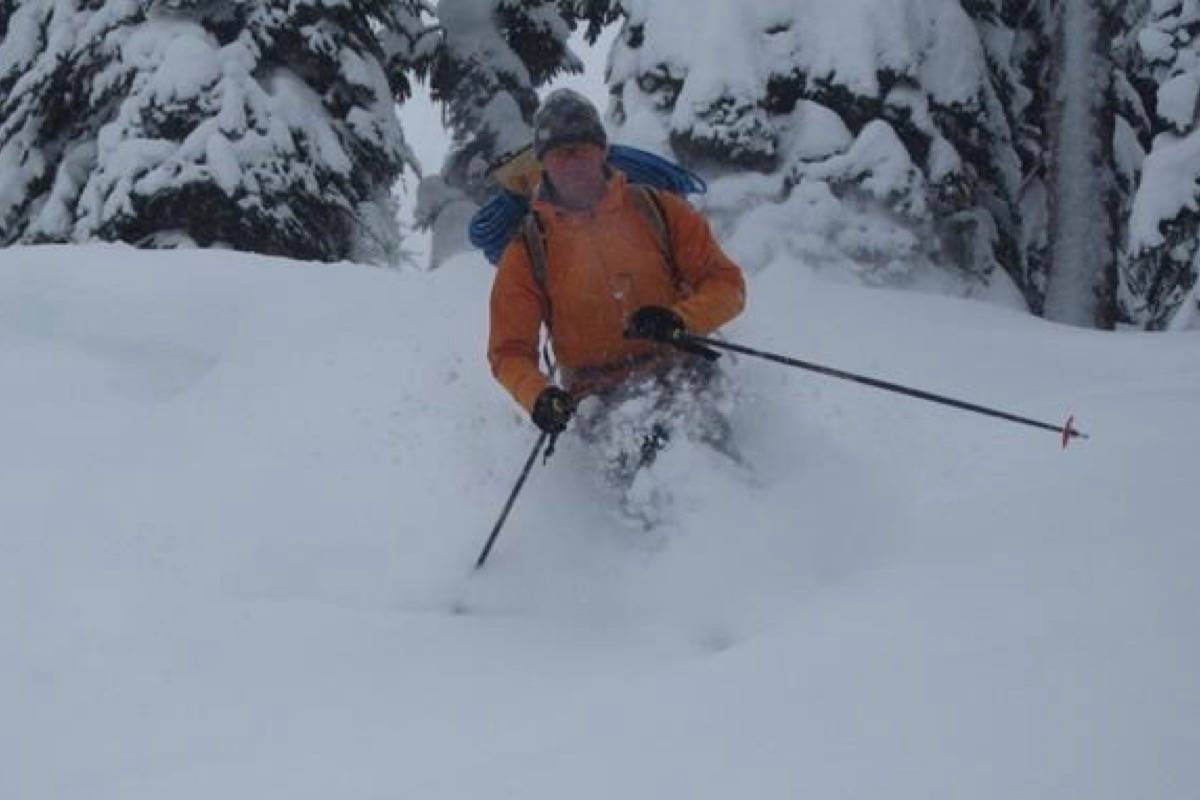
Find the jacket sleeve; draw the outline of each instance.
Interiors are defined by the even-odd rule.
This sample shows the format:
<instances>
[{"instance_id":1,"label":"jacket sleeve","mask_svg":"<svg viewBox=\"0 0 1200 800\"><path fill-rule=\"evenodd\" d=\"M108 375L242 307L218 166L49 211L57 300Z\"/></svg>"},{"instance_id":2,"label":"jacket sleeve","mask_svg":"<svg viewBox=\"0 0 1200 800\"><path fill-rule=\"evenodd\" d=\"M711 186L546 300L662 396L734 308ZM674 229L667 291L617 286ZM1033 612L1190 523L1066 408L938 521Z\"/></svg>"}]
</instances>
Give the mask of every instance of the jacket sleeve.
<instances>
[{"instance_id":1,"label":"jacket sleeve","mask_svg":"<svg viewBox=\"0 0 1200 800\"><path fill-rule=\"evenodd\" d=\"M672 307L683 319L689 331L702 335L711 333L741 313L745 305L746 291L742 271L722 250L705 218L683 199L668 192L660 192L659 196L667 215L671 236L676 267L691 291Z\"/></svg>"},{"instance_id":2,"label":"jacket sleeve","mask_svg":"<svg viewBox=\"0 0 1200 800\"><path fill-rule=\"evenodd\" d=\"M490 299L490 316L488 358L493 374L521 406L530 412L537 397L550 383L538 367L538 349L544 316L544 300L533 276L526 250L519 236L505 250L495 276Z\"/></svg>"}]
</instances>

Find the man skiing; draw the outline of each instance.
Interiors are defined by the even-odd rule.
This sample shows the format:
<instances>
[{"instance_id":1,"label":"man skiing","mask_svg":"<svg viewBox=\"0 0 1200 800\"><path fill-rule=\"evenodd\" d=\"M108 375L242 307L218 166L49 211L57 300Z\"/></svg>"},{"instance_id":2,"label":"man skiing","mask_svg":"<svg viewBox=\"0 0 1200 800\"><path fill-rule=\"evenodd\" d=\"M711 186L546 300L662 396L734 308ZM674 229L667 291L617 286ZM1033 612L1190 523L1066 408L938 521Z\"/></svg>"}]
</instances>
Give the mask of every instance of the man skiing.
<instances>
[{"instance_id":1,"label":"man skiing","mask_svg":"<svg viewBox=\"0 0 1200 800\"><path fill-rule=\"evenodd\" d=\"M703 217L679 196L630 184L624 174L607 167L607 137L598 112L584 96L565 89L552 92L535 115L533 149L542 167L542 178L531 207L537 236L514 237L501 258L491 293L488 356L494 376L530 414L533 422L547 434L561 433L579 408L579 431L586 439L607 438L632 432L611 411L637 396L642 425L634 451L613 453L624 479L651 461L681 421L687 435L719 445L727 432L711 412L718 374L711 362L671 344L684 334L707 335L739 314L745 305L745 286L741 270L724 254ZM559 371L559 386L538 367L541 326L546 326ZM596 396L597 401L581 409L580 400Z\"/></svg>"}]
</instances>

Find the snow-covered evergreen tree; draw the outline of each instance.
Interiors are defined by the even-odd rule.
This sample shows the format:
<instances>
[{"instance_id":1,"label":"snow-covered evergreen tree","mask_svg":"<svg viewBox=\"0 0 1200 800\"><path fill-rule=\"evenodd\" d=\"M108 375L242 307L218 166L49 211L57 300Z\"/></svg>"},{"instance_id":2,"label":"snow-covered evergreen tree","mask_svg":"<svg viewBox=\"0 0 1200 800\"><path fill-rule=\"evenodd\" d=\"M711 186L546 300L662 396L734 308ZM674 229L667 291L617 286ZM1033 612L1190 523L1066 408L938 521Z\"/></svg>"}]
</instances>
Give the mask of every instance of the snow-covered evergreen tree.
<instances>
[{"instance_id":1,"label":"snow-covered evergreen tree","mask_svg":"<svg viewBox=\"0 0 1200 800\"><path fill-rule=\"evenodd\" d=\"M4 241L122 240L149 246L191 242L311 259L394 260L399 247L390 189L405 165L412 162L392 106L405 89L396 46L385 48L380 34L416 36L424 0L294 0L284 5L266 0L154 0L138 3L121 0L27 0L15 13L0 51L0 85L7 89L0 128L0 211Z\"/></svg>"},{"instance_id":2,"label":"snow-covered evergreen tree","mask_svg":"<svg viewBox=\"0 0 1200 800\"><path fill-rule=\"evenodd\" d=\"M1200 274L1200 89L1200 0L1151 0L1149 17L1137 37L1142 62L1138 77L1154 91L1151 126L1155 135L1145 159L1129 222L1128 256L1121 271L1120 299L1123 312L1130 321L1151 328L1193 325L1200 317L1197 287Z\"/></svg>"},{"instance_id":3,"label":"snow-covered evergreen tree","mask_svg":"<svg viewBox=\"0 0 1200 800\"><path fill-rule=\"evenodd\" d=\"M1050 264L1050 208L1049 179L1052 156L1048 115L1052 99L1052 75L1055 20L1053 0L964 0L963 7L976 25L987 59L989 74L1012 138L1012 144L1020 165L1019 187L1016 194L1016 213L1006 218L1006 238L1016 244L1019 255L1011 260L1014 276L1032 311L1042 312Z\"/></svg>"},{"instance_id":4,"label":"snow-covered evergreen tree","mask_svg":"<svg viewBox=\"0 0 1200 800\"><path fill-rule=\"evenodd\" d=\"M111 70L130 27L140 19L140 10L132 4L110 4L97 8L80 0L26 0L6 18L7 33L0 43L0 245L55 237L42 235L41 230L70 228L70 222L60 210L63 195L77 195L95 162L95 137L104 118L112 115L125 86L121 76L113 76Z\"/></svg>"},{"instance_id":5,"label":"snow-covered evergreen tree","mask_svg":"<svg viewBox=\"0 0 1200 800\"><path fill-rule=\"evenodd\" d=\"M1115 270L1112 279L1114 321L1132 325L1134 319L1127 309L1125 280L1129 273L1129 224L1146 154L1153 137L1154 86L1147 74L1137 37L1148 19L1150 0L1110 0L1102 8L1105 41L1109 43L1112 72L1105 114L1101 121L1109 133L1109 160L1106 166L1111 177L1110 210L1114 230Z\"/></svg>"},{"instance_id":6,"label":"snow-covered evergreen tree","mask_svg":"<svg viewBox=\"0 0 1200 800\"><path fill-rule=\"evenodd\" d=\"M750 268L782 248L813 263L839 263L871 282L957 284L960 290L1012 293L1012 281L1029 282L1020 238L1021 158L976 25L958 3L941 0L845 0L834 9L809 0L784 0L768 4L733 4L717 0L674 2L625 1L626 19L611 60L612 113L621 139L679 157L716 179L708 202L710 212L732 231L733 245Z\"/></svg>"},{"instance_id":7,"label":"snow-covered evergreen tree","mask_svg":"<svg viewBox=\"0 0 1200 800\"><path fill-rule=\"evenodd\" d=\"M433 98L443 104L454 143L439 174L422 181L417 216L419 224L434 228L433 266L465 245L465 221L493 190L487 179L488 170L498 157L530 143L532 117L538 105L537 90L561 72L580 72L582 65L566 44L572 28L556 0L441 0L436 8L441 38L431 64L429 78Z\"/></svg>"}]
</instances>

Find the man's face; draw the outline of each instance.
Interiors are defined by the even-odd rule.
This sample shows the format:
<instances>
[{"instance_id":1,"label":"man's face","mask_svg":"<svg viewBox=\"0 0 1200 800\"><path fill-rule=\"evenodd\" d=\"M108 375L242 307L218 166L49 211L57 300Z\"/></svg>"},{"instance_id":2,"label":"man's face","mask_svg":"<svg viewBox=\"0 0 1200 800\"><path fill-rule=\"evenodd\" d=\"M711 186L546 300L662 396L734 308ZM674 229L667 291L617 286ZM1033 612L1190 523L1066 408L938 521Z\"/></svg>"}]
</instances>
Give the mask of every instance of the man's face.
<instances>
[{"instance_id":1,"label":"man's face","mask_svg":"<svg viewBox=\"0 0 1200 800\"><path fill-rule=\"evenodd\" d=\"M562 145L555 147L544 154L542 164L552 183L559 192L568 196L577 196L593 194L605 184L604 164L606 159L605 149L596 144L588 142Z\"/></svg>"}]
</instances>

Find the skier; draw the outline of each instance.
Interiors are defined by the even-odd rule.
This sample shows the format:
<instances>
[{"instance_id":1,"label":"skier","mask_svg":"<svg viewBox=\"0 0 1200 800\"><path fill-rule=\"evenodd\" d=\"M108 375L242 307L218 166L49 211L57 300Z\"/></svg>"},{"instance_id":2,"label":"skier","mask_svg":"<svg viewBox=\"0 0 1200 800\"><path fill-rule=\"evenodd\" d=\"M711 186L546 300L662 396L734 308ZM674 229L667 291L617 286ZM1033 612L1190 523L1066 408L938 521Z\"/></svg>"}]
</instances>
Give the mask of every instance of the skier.
<instances>
[{"instance_id":1,"label":"skier","mask_svg":"<svg viewBox=\"0 0 1200 800\"><path fill-rule=\"evenodd\" d=\"M603 445L611 479L627 485L638 468L649 465L678 428L682 434L728 450L728 432L721 406L727 398L726 383L711 361L671 345L682 334L707 335L739 314L745 305L745 284L740 268L722 251L704 218L679 196L629 183L625 175L606 166L607 136L596 108L583 95L562 88L548 96L534 118L533 149L543 172L530 209L538 236L514 237L500 260L491 293L488 356L493 373L543 432L562 433L578 411L576 430L587 440ZM546 327L557 364L558 384L538 367L541 326Z\"/></svg>"}]
</instances>

